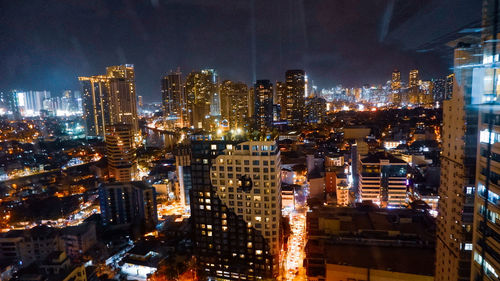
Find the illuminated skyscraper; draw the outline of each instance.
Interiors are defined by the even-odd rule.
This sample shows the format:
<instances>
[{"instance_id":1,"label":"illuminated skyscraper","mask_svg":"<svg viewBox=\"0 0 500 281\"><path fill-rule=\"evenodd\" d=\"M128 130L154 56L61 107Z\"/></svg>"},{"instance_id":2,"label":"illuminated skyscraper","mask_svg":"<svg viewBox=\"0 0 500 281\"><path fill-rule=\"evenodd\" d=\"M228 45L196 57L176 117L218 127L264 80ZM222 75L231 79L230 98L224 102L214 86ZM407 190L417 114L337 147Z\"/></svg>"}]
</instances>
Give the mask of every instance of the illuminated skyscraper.
<instances>
[{"instance_id":1,"label":"illuminated skyscraper","mask_svg":"<svg viewBox=\"0 0 500 281\"><path fill-rule=\"evenodd\" d=\"M418 70L411 70L409 74L409 81L408 86L411 87L409 88L418 86L419 78L418 74Z\"/></svg>"},{"instance_id":2,"label":"illuminated skyscraper","mask_svg":"<svg viewBox=\"0 0 500 281\"><path fill-rule=\"evenodd\" d=\"M268 128L272 127L273 117L273 87L272 83L268 80L257 80L254 86L254 116L257 129L264 133Z\"/></svg>"},{"instance_id":3,"label":"illuminated skyscraper","mask_svg":"<svg viewBox=\"0 0 500 281\"><path fill-rule=\"evenodd\" d=\"M86 124L86 135L95 137L99 136L104 138L106 126L110 124L110 120L108 106L109 100L109 80L107 76L101 75L102 76L83 77L79 77L82 87L83 118Z\"/></svg>"},{"instance_id":4,"label":"illuminated skyscraper","mask_svg":"<svg viewBox=\"0 0 500 281\"><path fill-rule=\"evenodd\" d=\"M441 163L441 171L437 223L436 260L436 280L470 280L470 267L472 243L472 229L473 207L476 166L477 132L478 114L472 103L472 68L460 67L473 62L478 56L474 56L475 50L471 46L459 45L455 50L455 81L451 98L443 101L443 123Z\"/></svg>"},{"instance_id":5,"label":"illuminated skyscraper","mask_svg":"<svg viewBox=\"0 0 500 281\"><path fill-rule=\"evenodd\" d=\"M391 88L393 91L398 90L401 88L401 73L399 70L395 69L392 73L391 84Z\"/></svg>"},{"instance_id":6,"label":"illuminated skyscraper","mask_svg":"<svg viewBox=\"0 0 500 281\"><path fill-rule=\"evenodd\" d=\"M113 66L107 67L107 75L102 75L87 77L78 77L82 85L83 95L83 114L86 124L87 135L105 137L106 126L121 123L130 124L134 137L139 135L136 99L134 65L128 65Z\"/></svg>"},{"instance_id":7,"label":"illuminated skyscraper","mask_svg":"<svg viewBox=\"0 0 500 281\"><path fill-rule=\"evenodd\" d=\"M498 43L499 35L499 1L493 0L483 0L482 46L483 50L481 66L473 69L473 87L472 92L473 100L477 99L476 108L479 108L479 140L477 152L476 177L477 186L474 204L473 242L472 253L471 280L500 280L500 274L500 139L500 90L498 84L499 79L498 60L500 47ZM455 75L455 80L460 79Z\"/></svg>"},{"instance_id":8,"label":"illuminated skyscraper","mask_svg":"<svg viewBox=\"0 0 500 281\"><path fill-rule=\"evenodd\" d=\"M136 136L139 134L137 107L136 101L137 101L135 85L135 75L134 66L129 64L124 65L114 66L107 67L107 75L109 78L110 91L109 98L110 124L117 124L119 123L130 124L132 129L133 135Z\"/></svg>"},{"instance_id":9,"label":"illuminated skyscraper","mask_svg":"<svg viewBox=\"0 0 500 281\"><path fill-rule=\"evenodd\" d=\"M142 108L143 106L143 96L139 95L137 99L137 103L139 108Z\"/></svg>"},{"instance_id":10,"label":"illuminated skyscraper","mask_svg":"<svg viewBox=\"0 0 500 281\"><path fill-rule=\"evenodd\" d=\"M134 144L134 137L131 124L116 124L107 126L105 139L106 141L106 153L110 178L114 178L116 181L123 182L128 182L133 180L136 174L137 169L136 150Z\"/></svg>"},{"instance_id":11,"label":"illuminated skyscraper","mask_svg":"<svg viewBox=\"0 0 500 281\"><path fill-rule=\"evenodd\" d=\"M281 240L280 222L281 210L280 183L280 154L274 142L248 142L238 143L222 141L199 140L192 142L192 154L191 169L193 177L193 186L191 192L191 214L195 254L200 265L210 277L228 280L273 280L279 275L279 259Z\"/></svg>"},{"instance_id":12,"label":"illuminated skyscraper","mask_svg":"<svg viewBox=\"0 0 500 281\"><path fill-rule=\"evenodd\" d=\"M182 75L180 71L172 72L163 78L162 79L162 101L164 116L166 119L170 119L175 120L174 124L178 127L185 127L189 126L188 119L187 108L187 104L186 98L184 94L182 82Z\"/></svg>"},{"instance_id":13,"label":"illuminated skyscraper","mask_svg":"<svg viewBox=\"0 0 500 281\"><path fill-rule=\"evenodd\" d=\"M277 81L275 85L275 96L274 103L279 104L280 108L281 115L280 118L282 120L286 120L286 106L287 102L286 87L285 83Z\"/></svg>"},{"instance_id":14,"label":"illuminated skyscraper","mask_svg":"<svg viewBox=\"0 0 500 281\"><path fill-rule=\"evenodd\" d=\"M289 126L298 126L303 124L304 120L305 98L305 72L302 70L287 70L286 73L286 93L287 97L286 104L286 111L287 119Z\"/></svg>"},{"instance_id":15,"label":"illuminated skyscraper","mask_svg":"<svg viewBox=\"0 0 500 281\"><path fill-rule=\"evenodd\" d=\"M187 107L189 112L191 125L195 128L202 128L208 130L210 129L211 121L210 117L211 115L212 104L217 88L217 84L216 75L213 70L203 70L201 71L194 71L189 74L186 80L185 87L187 102Z\"/></svg>"},{"instance_id":16,"label":"illuminated skyscraper","mask_svg":"<svg viewBox=\"0 0 500 281\"><path fill-rule=\"evenodd\" d=\"M249 109L248 106L248 88L246 84L241 82L235 82L227 80L222 83L220 88L221 100L221 115L223 120L228 120L230 128L234 129L239 128L244 128L247 124L249 115L248 114Z\"/></svg>"}]
</instances>

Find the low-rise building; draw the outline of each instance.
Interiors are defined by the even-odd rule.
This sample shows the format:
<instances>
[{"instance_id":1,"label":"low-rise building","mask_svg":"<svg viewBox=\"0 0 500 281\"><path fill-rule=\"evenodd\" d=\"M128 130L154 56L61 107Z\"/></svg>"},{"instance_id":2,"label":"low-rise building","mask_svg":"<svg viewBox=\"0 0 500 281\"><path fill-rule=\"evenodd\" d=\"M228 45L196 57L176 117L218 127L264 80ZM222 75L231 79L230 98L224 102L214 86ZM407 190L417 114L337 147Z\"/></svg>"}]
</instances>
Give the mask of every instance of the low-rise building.
<instances>
[{"instance_id":1,"label":"low-rise building","mask_svg":"<svg viewBox=\"0 0 500 281\"><path fill-rule=\"evenodd\" d=\"M360 160L361 167L360 176L360 188L362 201L370 201L378 205L385 207L399 208L404 207L407 203L407 180L408 166L406 162L385 152L378 152L367 156Z\"/></svg>"},{"instance_id":2,"label":"low-rise building","mask_svg":"<svg viewBox=\"0 0 500 281\"><path fill-rule=\"evenodd\" d=\"M4 261L19 265L21 267L25 267L30 265L34 262L44 260L48 255L54 251L62 250L62 245L58 229L52 228L45 226L38 226L33 228L24 230L12 230L8 232L0 234L0 261Z\"/></svg>"},{"instance_id":3,"label":"low-rise building","mask_svg":"<svg viewBox=\"0 0 500 281\"><path fill-rule=\"evenodd\" d=\"M409 209L375 209L367 207L350 208L327 206L322 206L307 213L307 224L308 241L305 249L306 255L304 263L308 280L410 280L433 280L434 263L435 225L434 221L427 213Z\"/></svg>"},{"instance_id":4,"label":"low-rise building","mask_svg":"<svg viewBox=\"0 0 500 281\"><path fill-rule=\"evenodd\" d=\"M66 252L70 259L75 260L80 259L84 253L86 253L90 248L94 246L97 240L96 233L95 224L91 222L87 223L84 223L77 226L72 226L64 228L61 233L61 237L64 243L64 247Z\"/></svg>"}]
</instances>

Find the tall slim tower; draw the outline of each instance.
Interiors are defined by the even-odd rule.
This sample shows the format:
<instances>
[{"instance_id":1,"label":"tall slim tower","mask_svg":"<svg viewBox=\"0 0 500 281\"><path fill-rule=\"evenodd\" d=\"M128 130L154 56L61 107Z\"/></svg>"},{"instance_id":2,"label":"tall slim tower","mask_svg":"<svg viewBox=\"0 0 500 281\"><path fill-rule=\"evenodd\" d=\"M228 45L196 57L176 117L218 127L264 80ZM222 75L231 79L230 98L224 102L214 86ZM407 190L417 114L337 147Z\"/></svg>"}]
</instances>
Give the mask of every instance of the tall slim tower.
<instances>
[{"instance_id":1,"label":"tall slim tower","mask_svg":"<svg viewBox=\"0 0 500 281\"><path fill-rule=\"evenodd\" d=\"M248 88L246 84L241 82L235 82L227 80L222 83L220 88L221 106L221 116L223 120L228 120L230 128L234 129L239 128L244 128L248 120L249 115L248 114L249 109L248 106Z\"/></svg>"},{"instance_id":2,"label":"tall slim tower","mask_svg":"<svg viewBox=\"0 0 500 281\"><path fill-rule=\"evenodd\" d=\"M108 109L110 87L109 86L109 81L108 77L104 75L99 76L85 77L79 77L82 87L83 118L86 124L86 136L104 137L107 124L110 124L110 112Z\"/></svg>"},{"instance_id":3,"label":"tall slim tower","mask_svg":"<svg viewBox=\"0 0 500 281\"><path fill-rule=\"evenodd\" d=\"M139 132L137 109L137 101L135 85L135 73L134 66L130 64L125 65L111 66L106 68L109 79L110 91L110 96L109 108L111 120L111 124L116 124L121 123L130 124L132 129L133 135L138 136Z\"/></svg>"},{"instance_id":4,"label":"tall slim tower","mask_svg":"<svg viewBox=\"0 0 500 281\"><path fill-rule=\"evenodd\" d=\"M500 95L498 83L500 77L498 68L500 47L498 43L500 28L500 20L499 16L500 4L498 0L483 0L483 7L482 44L483 49L482 60L482 66L477 68L473 69L473 94L479 93L478 99L479 117L479 141L477 153L477 167L476 172L477 186L474 203L473 246L472 252L471 280L500 280L500 270L500 146Z\"/></svg>"},{"instance_id":5,"label":"tall slim tower","mask_svg":"<svg viewBox=\"0 0 500 281\"><path fill-rule=\"evenodd\" d=\"M287 102L286 87L285 83L277 81L275 85L275 100L274 98L275 103L279 104L281 111L280 119L282 120L286 120L286 106Z\"/></svg>"},{"instance_id":6,"label":"tall slim tower","mask_svg":"<svg viewBox=\"0 0 500 281\"><path fill-rule=\"evenodd\" d=\"M408 86L410 87L414 87L418 86L418 82L419 78L418 74L418 70L414 69L416 70L411 70L409 74L409 79Z\"/></svg>"},{"instance_id":7,"label":"tall slim tower","mask_svg":"<svg viewBox=\"0 0 500 281\"><path fill-rule=\"evenodd\" d=\"M121 123L130 124L134 136L139 136L139 131L137 109L137 100L135 86L135 73L133 65L127 64L126 65L112 66L106 68L108 74L88 77L78 77L82 84L83 96L83 105L84 111L83 116L86 122L87 135L105 137L106 126Z\"/></svg>"},{"instance_id":8,"label":"tall slim tower","mask_svg":"<svg viewBox=\"0 0 500 281\"><path fill-rule=\"evenodd\" d=\"M273 87L272 83L268 80L257 80L254 86L254 115L256 126L261 132L265 132L269 128L272 126L273 116Z\"/></svg>"},{"instance_id":9,"label":"tall slim tower","mask_svg":"<svg viewBox=\"0 0 500 281\"><path fill-rule=\"evenodd\" d=\"M161 79L162 87L162 101L164 116L167 119L174 119L175 126L180 127L188 127L187 109L186 100L183 89L182 80L182 75L180 71L170 73Z\"/></svg>"},{"instance_id":10,"label":"tall slim tower","mask_svg":"<svg viewBox=\"0 0 500 281\"><path fill-rule=\"evenodd\" d=\"M454 56L455 64L455 79L451 98L443 102L443 141L441 159L441 182L439 190L439 198L437 224L436 262L436 280L470 280L470 267L472 243L472 229L473 205L476 165L477 134L478 114L472 103L472 68L460 67L472 63L476 58L474 48L469 45L459 44L455 50Z\"/></svg>"},{"instance_id":11,"label":"tall slim tower","mask_svg":"<svg viewBox=\"0 0 500 281\"><path fill-rule=\"evenodd\" d=\"M391 89L394 91L399 90L401 87L401 73L399 70L395 69L392 73L391 84Z\"/></svg>"},{"instance_id":12,"label":"tall slim tower","mask_svg":"<svg viewBox=\"0 0 500 281\"><path fill-rule=\"evenodd\" d=\"M286 73L286 93L287 97L286 106L287 121L290 126L301 126L304 122L305 95L306 94L305 87L305 72L302 70L287 70Z\"/></svg>"},{"instance_id":13,"label":"tall slim tower","mask_svg":"<svg viewBox=\"0 0 500 281\"><path fill-rule=\"evenodd\" d=\"M193 185L190 196L195 254L200 265L210 277L231 280L265 280L276 278L279 272L280 232L280 219L281 207L279 170L280 154L274 142L254 142L232 143L221 141L200 140L192 143L192 156L191 167L193 178Z\"/></svg>"},{"instance_id":14,"label":"tall slim tower","mask_svg":"<svg viewBox=\"0 0 500 281\"><path fill-rule=\"evenodd\" d=\"M135 177L137 169L136 150L134 144L134 137L131 124L114 124L116 125L111 125L106 128L106 153L110 178L114 178L117 182L127 182L132 181Z\"/></svg>"},{"instance_id":15,"label":"tall slim tower","mask_svg":"<svg viewBox=\"0 0 500 281\"><path fill-rule=\"evenodd\" d=\"M187 106L190 117L190 122L194 128L198 128L208 130L210 129L211 120L210 120L212 105L217 86L216 81L216 75L210 70L204 70L200 71L193 71L186 77L185 90L187 101Z\"/></svg>"}]
</instances>

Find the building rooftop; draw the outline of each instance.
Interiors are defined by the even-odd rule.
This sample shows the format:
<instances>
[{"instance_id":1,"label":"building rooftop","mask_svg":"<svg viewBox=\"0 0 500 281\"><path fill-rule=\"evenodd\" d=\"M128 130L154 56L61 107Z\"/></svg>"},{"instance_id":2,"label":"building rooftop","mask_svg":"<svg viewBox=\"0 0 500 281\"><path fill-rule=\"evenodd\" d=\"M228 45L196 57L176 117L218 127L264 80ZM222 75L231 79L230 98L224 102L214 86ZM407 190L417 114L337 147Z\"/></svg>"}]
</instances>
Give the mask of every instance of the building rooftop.
<instances>
[{"instance_id":1,"label":"building rooftop","mask_svg":"<svg viewBox=\"0 0 500 281\"><path fill-rule=\"evenodd\" d=\"M405 164L406 162L386 152L376 152L378 153L369 154L368 156L361 159L361 162L365 164L368 163L380 163L381 160L389 160L389 163L394 164Z\"/></svg>"},{"instance_id":2,"label":"building rooftop","mask_svg":"<svg viewBox=\"0 0 500 281\"><path fill-rule=\"evenodd\" d=\"M351 245L331 244L326 241L315 241L320 243L316 244L312 243L307 245L308 249L311 253L316 252L318 256L324 256L326 263L359 267L405 273L432 276L434 273L434 259L435 253L433 248L386 247L380 246Z\"/></svg>"}]
</instances>

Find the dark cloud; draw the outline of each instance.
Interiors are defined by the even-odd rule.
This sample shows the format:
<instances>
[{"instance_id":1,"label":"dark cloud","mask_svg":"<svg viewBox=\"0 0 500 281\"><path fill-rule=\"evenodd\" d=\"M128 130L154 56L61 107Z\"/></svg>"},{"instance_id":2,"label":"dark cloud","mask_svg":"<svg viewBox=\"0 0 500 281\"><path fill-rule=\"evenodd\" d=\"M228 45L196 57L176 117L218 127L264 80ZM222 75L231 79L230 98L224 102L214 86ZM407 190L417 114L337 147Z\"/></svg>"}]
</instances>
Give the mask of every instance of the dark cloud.
<instances>
[{"instance_id":1,"label":"dark cloud","mask_svg":"<svg viewBox=\"0 0 500 281\"><path fill-rule=\"evenodd\" d=\"M304 68L319 87L329 87L339 83L346 85L360 85L364 83L382 83L388 79L393 68L400 68L404 73L411 68L419 68L425 79L448 74L451 62L437 52L418 53L416 49L464 26L480 19L480 1L454 0L277 0L273 1L263 0L154 0L148 1L114 0L110 1L90 0L83 1L71 0L64 1L48 0L14 1L0 0L0 91L14 88L59 90L80 88L76 77L103 73L106 66L125 62L135 64L138 92L148 100L159 100L160 76L179 66L184 73L201 68L216 68L223 79L234 79L250 83L253 78L252 54L255 53L255 78L260 79L283 80L285 70L291 68ZM252 4L255 15L255 44L252 43Z\"/></svg>"}]
</instances>

